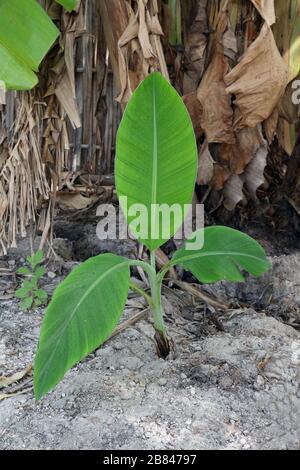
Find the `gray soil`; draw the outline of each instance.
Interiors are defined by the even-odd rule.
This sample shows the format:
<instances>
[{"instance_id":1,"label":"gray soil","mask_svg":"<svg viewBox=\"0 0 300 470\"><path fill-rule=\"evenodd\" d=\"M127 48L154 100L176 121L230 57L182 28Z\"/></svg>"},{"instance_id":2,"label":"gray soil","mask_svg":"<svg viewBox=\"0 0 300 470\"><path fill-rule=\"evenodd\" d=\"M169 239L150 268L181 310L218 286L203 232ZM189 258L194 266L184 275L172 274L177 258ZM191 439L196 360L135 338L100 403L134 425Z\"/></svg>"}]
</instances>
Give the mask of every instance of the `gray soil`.
<instances>
[{"instance_id":1,"label":"gray soil","mask_svg":"<svg viewBox=\"0 0 300 470\"><path fill-rule=\"evenodd\" d=\"M0 401L0 449L7 449L172 449L181 450L194 449L300 449L300 257L300 253L273 259L273 270L261 280L235 286L222 283L213 287L203 286L206 292L232 305L229 310L217 312L225 331L218 329L218 322L213 321L213 310L199 300L192 302L188 294L178 290L166 288L164 292L165 311L170 334L176 345L175 357L166 361L158 358L156 354L151 323L147 316L110 340L100 349L70 371L55 390L36 404L32 389L32 377L26 377L20 382L0 391L12 395ZM18 303L10 294L14 287L14 277L0 277L0 375L8 376L27 367L33 360L43 313L42 309L25 315L20 311ZM71 266L73 262L61 262L54 279L44 279L50 293ZM144 309L143 300L136 298L129 299L122 321ZM5 259L2 266L9 261L12 269L14 261L19 264L19 252L13 260Z\"/></svg>"}]
</instances>

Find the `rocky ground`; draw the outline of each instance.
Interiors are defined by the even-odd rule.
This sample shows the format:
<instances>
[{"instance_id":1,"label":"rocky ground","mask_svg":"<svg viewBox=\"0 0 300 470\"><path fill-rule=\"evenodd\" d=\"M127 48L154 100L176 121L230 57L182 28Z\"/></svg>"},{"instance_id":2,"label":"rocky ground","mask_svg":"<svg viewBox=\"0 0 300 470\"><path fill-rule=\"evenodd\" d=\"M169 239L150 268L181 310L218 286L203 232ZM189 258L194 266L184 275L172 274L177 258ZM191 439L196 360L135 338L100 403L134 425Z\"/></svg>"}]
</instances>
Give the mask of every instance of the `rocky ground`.
<instances>
[{"instance_id":1,"label":"rocky ground","mask_svg":"<svg viewBox=\"0 0 300 470\"><path fill-rule=\"evenodd\" d=\"M272 271L261 280L233 286L223 283L213 287L204 286L206 294L227 304L230 308L217 311L197 297L192 298L188 293L171 285L164 289L164 304L170 333L176 344L175 358L165 361L156 357L152 326L145 312L144 318L118 334L71 371L54 391L37 403L34 400L30 373L18 382L0 390L0 449L7 449L198 449L300 449L300 443L300 253L274 258ZM24 370L32 362L43 315L42 309L26 314L20 311L18 302L11 296L17 280L4 274L0 278L0 375L7 377L16 372ZM74 262L69 260L48 267L48 276L43 280L50 293ZM122 322L145 309L142 299L130 298ZM21 252L2 260L2 271L6 267L13 271L15 264L20 264Z\"/></svg>"}]
</instances>

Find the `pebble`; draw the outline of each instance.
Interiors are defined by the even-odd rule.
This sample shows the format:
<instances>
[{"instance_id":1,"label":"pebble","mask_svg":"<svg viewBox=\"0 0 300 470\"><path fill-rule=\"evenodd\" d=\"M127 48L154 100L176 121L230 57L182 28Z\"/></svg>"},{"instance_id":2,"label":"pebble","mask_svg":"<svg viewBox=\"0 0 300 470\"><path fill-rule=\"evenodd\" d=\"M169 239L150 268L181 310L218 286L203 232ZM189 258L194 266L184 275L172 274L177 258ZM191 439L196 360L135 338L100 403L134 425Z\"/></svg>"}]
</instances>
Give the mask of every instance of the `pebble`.
<instances>
[{"instance_id":1,"label":"pebble","mask_svg":"<svg viewBox=\"0 0 300 470\"><path fill-rule=\"evenodd\" d=\"M163 378L161 378L158 380L158 384L161 386L165 386L167 383L167 379Z\"/></svg>"},{"instance_id":2,"label":"pebble","mask_svg":"<svg viewBox=\"0 0 300 470\"><path fill-rule=\"evenodd\" d=\"M130 391L126 390L123 390L119 392L119 397L120 395L121 400L130 400L132 397L132 393L131 395Z\"/></svg>"},{"instance_id":3,"label":"pebble","mask_svg":"<svg viewBox=\"0 0 300 470\"><path fill-rule=\"evenodd\" d=\"M54 272L50 271L47 273L48 278L52 280L56 278L56 274Z\"/></svg>"},{"instance_id":4,"label":"pebble","mask_svg":"<svg viewBox=\"0 0 300 470\"><path fill-rule=\"evenodd\" d=\"M256 386L258 390L260 390L264 389L265 386L265 382L264 378L260 375L258 375L256 381Z\"/></svg>"}]
</instances>

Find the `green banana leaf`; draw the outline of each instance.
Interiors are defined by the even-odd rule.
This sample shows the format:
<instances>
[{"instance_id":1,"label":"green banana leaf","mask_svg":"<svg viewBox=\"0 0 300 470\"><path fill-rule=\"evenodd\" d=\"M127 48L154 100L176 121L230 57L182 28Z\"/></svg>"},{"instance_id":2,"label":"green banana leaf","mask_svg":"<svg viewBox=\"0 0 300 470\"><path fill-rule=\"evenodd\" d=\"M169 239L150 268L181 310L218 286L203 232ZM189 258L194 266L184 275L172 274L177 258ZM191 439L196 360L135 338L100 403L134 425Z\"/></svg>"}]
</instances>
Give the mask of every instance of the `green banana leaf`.
<instances>
[{"instance_id":1,"label":"green banana leaf","mask_svg":"<svg viewBox=\"0 0 300 470\"><path fill-rule=\"evenodd\" d=\"M160 73L153 73L144 80L134 93L126 109L117 135L116 180L116 187L119 198L127 197L128 212L120 198L120 204L127 217L130 230L152 251L159 247L172 236L183 223L183 205L191 203L196 178L197 164L197 147L193 128L189 114L182 100L175 90ZM155 206L167 205L170 209L176 203L181 210L171 216L170 230L167 236L163 226L161 213ZM141 221L140 228L148 229L146 234L138 233L133 224L136 218L134 214L130 213L130 208L136 207L140 205L147 209L146 220Z\"/></svg>"},{"instance_id":2,"label":"green banana leaf","mask_svg":"<svg viewBox=\"0 0 300 470\"><path fill-rule=\"evenodd\" d=\"M240 282L244 281L244 277L240 270L244 270L257 277L266 272L270 266L263 248L253 239L249 236L236 230L222 226L213 226L204 229L204 244L203 248L194 250L183 247L175 253L171 261L171 265L179 264L185 269L190 271L200 282L209 283L225 280L232 282ZM193 241L197 232L191 238Z\"/></svg>"},{"instance_id":3,"label":"green banana leaf","mask_svg":"<svg viewBox=\"0 0 300 470\"><path fill-rule=\"evenodd\" d=\"M38 80L36 73L41 62L59 35L59 31L46 13L36 0L0 0L0 87L4 89L23 90L28 90L32 88L37 84ZM76 6L76 0L60 0L59 2L69 10Z\"/></svg>"},{"instance_id":4,"label":"green banana leaf","mask_svg":"<svg viewBox=\"0 0 300 470\"><path fill-rule=\"evenodd\" d=\"M78 2L78 0L56 0L57 2L58 3L62 5L66 10L70 12L75 9L76 6Z\"/></svg>"},{"instance_id":5,"label":"green banana leaf","mask_svg":"<svg viewBox=\"0 0 300 470\"><path fill-rule=\"evenodd\" d=\"M71 273L57 289L46 312L41 331L39 344L34 365L34 386L36 399L40 398L57 384L69 369L108 339L119 320L124 309L129 289L130 280L129 261L124 258L111 254L105 254L90 259L75 269Z\"/></svg>"}]
</instances>

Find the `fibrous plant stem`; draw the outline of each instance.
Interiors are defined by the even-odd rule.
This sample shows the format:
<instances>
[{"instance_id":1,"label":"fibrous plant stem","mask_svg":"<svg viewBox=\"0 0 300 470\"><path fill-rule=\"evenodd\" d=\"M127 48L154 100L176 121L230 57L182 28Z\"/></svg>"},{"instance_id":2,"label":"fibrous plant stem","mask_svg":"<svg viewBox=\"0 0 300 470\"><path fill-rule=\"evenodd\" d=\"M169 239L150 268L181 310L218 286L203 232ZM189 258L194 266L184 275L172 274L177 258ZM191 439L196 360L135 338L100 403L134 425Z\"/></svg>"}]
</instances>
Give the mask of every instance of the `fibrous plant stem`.
<instances>
[{"instance_id":1,"label":"fibrous plant stem","mask_svg":"<svg viewBox=\"0 0 300 470\"><path fill-rule=\"evenodd\" d=\"M163 311L161 297L161 293L162 279L157 276L156 271L156 265L155 252L151 252L150 257L150 264L143 261L131 261L131 266L140 266L145 272L148 276L149 281L151 290L151 302L149 304L151 308L152 313L154 322L154 328L156 332L155 337L157 345L159 355L165 358L169 355L170 349L167 333L166 327L163 318Z\"/></svg>"}]
</instances>

